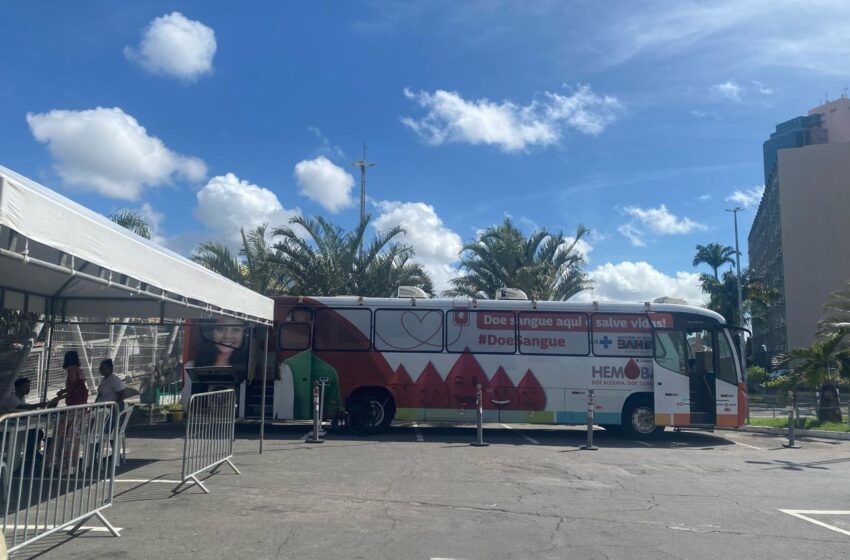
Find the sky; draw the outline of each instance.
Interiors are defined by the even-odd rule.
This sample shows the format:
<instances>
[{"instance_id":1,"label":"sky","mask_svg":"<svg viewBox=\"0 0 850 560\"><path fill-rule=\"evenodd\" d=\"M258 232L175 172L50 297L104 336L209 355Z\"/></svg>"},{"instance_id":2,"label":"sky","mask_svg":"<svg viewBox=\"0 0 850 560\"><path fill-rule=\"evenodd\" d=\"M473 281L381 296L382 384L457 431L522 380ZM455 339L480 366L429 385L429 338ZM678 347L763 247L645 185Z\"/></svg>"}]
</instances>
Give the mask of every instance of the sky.
<instances>
[{"instance_id":1,"label":"sky","mask_svg":"<svg viewBox=\"0 0 850 560\"><path fill-rule=\"evenodd\" d=\"M595 289L577 297L586 300L643 301L666 295L703 303L697 275L710 269L691 266L697 243L735 244L732 215L724 210L739 205L740 242L746 266L746 238L763 189L762 143L778 124L842 94L848 82L850 2L818 0L678 1L566 1L450 0L213 3L202 1L1 1L0 77L0 163L104 214L134 208L152 225L155 241L188 256L201 241L214 240L237 246L240 227L286 225L293 216L323 216L344 227L354 227L359 217L359 170L351 165L368 145L368 208L374 233L399 226L440 289L456 272L459 250L481 230L509 217L528 233L540 227L569 234L581 223L592 229L581 245Z\"/></svg>"}]
</instances>

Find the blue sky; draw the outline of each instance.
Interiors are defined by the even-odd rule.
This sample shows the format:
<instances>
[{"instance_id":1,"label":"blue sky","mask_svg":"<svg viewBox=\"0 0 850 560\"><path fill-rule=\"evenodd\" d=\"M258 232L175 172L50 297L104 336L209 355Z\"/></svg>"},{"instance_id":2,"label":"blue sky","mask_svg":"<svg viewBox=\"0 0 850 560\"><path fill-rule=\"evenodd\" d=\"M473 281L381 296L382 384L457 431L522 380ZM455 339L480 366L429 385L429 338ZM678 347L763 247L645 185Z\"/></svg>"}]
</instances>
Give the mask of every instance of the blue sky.
<instances>
[{"instance_id":1,"label":"blue sky","mask_svg":"<svg viewBox=\"0 0 850 560\"><path fill-rule=\"evenodd\" d=\"M672 294L696 303L700 296L691 262L696 243L733 243L731 216L723 210L736 204L749 205L741 217L743 247L764 180L760 145L777 124L841 94L848 81L850 3L829 1L667 2L576 2L443 1L401 2L354 1L320 2L3 2L0 51L0 162L104 214L123 208L140 209L155 227L157 240L187 255L203 239L235 242L239 225L282 224L294 214L323 215L349 228L358 218L357 172L348 162L359 158L363 140L369 145L369 209L379 230L402 223L421 260L444 286L461 243L508 215L529 231L538 226L570 232L581 222L594 230L585 247L597 288L588 298L636 301Z\"/></svg>"}]
</instances>

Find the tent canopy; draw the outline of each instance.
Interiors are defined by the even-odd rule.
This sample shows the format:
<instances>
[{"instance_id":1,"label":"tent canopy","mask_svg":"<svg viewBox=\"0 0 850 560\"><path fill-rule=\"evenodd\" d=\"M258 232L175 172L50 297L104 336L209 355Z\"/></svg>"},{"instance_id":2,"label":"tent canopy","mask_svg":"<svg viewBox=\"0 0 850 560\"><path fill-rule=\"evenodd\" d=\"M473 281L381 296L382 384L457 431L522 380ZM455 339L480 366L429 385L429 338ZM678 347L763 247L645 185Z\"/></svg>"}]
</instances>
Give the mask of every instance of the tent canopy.
<instances>
[{"instance_id":1,"label":"tent canopy","mask_svg":"<svg viewBox=\"0 0 850 560\"><path fill-rule=\"evenodd\" d=\"M100 215L19 174L0 165L0 308L27 310L31 312L92 317L137 317L169 319L222 316L269 325L273 319L274 301L239 285L177 254L131 232Z\"/></svg>"}]
</instances>

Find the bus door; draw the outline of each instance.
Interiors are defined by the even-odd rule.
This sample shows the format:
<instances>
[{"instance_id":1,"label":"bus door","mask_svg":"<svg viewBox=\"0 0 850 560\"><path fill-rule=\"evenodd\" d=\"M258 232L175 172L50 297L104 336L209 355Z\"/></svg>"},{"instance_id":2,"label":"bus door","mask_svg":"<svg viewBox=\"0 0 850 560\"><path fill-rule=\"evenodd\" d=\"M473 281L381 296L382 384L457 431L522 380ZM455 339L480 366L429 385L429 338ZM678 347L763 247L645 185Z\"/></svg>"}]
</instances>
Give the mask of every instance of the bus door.
<instances>
[{"instance_id":1,"label":"bus door","mask_svg":"<svg viewBox=\"0 0 850 560\"><path fill-rule=\"evenodd\" d=\"M656 423L660 425L701 427L726 426L738 426L745 401L738 359L728 328L715 322L688 318L672 329L653 328L654 348L654 388Z\"/></svg>"},{"instance_id":2,"label":"bus door","mask_svg":"<svg viewBox=\"0 0 850 560\"><path fill-rule=\"evenodd\" d=\"M714 332L715 339L714 348L716 375L716 425L720 427L737 427L745 424L746 412L746 393L737 350L739 346L735 344L735 338L728 327L717 327ZM739 332L739 336L743 336L743 332Z\"/></svg>"},{"instance_id":3,"label":"bus door","mask_svg":"<svg viewBox=\"0 0 850 560\"><path fill-rule=\"evenodd\" d=\"M717 366L714 351L716 335L713 322L697 320L679 321L674 328L653 328L653 349L654 361L653 376L656 425L710 427L715 426L717 395L716 372Z\"/></svg>"}]
</instances>

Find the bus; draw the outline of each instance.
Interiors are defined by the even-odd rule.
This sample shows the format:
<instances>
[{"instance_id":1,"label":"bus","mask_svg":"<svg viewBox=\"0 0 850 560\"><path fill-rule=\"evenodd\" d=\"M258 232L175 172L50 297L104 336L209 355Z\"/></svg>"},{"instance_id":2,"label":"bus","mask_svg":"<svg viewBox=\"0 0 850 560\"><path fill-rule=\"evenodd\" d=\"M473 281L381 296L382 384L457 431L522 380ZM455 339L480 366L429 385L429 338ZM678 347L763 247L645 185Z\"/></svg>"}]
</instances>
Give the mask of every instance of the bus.
<instances>
[{"instance_id":1,"label":"bus","mask_svg":"<svg viewBox=\"0 0 850 560\"><path fill-rule=\"evenodd\" d=\"M636 437L652 437L668 427L704 429L741 426L746 416L746 392L736 342L739 333L718 314L702 308L673 304L582 303L520 299L451 299L282 296L275 298L276 358L271 411L274 420L311 419L312 386L324 380L324 417L329 420L344 415L361 430L380 431L394 421L474 422L477 410L477 385L482 385L484 422L548 424L581 424L586 422L589 389L593 389L596 424Z\"/></svg>"}]
</instances>

